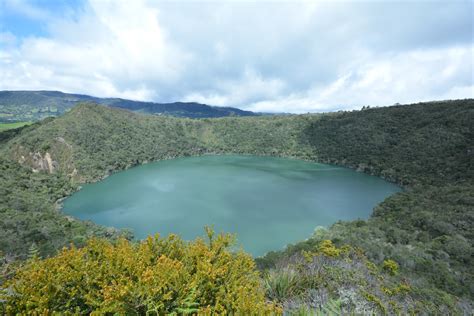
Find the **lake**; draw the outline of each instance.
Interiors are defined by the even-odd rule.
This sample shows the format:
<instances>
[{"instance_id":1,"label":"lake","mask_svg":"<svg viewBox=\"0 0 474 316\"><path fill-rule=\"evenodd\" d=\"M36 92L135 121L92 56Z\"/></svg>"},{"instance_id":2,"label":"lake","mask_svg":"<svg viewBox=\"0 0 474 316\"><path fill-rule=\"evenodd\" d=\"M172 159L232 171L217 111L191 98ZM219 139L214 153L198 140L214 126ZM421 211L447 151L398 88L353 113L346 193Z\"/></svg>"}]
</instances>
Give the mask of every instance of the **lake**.
<instances>
[{"instance_id":1,"label":"lake","mask_svg":"<svg viewBox=\"0 0 474 316\"><path fill-rule=\"evenodd\" d=\"M392 194L401 191L399 187L382 179L345 168L290 159L250 156L208 156L174 159L146 164L113 175L97 183L84 185L82 189L64 201L63 212L80 219L89 220L99 224L121 228L131 228L137 238L143 238L150 234L160 233L163 237L173 232L189 240L204 235L204 226L213 224L216 231L236 233L238 244L256 257L269 251L282 249L285 245L308 238L317 226L327 226L339 220L367 219L376 205Z\"/></svg>"}]
</instances>

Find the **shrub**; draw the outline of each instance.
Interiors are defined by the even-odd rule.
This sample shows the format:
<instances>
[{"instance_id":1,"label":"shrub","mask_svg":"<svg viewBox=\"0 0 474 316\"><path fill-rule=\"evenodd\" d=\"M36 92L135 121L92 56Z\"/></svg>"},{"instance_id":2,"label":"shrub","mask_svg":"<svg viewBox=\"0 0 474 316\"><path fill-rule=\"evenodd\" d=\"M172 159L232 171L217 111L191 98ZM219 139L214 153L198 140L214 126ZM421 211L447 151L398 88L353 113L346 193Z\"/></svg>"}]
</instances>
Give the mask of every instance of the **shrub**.
<instances>
[{"instance_id":1,"label":"shrub","mask_svg":"<svg viewBox=\"0 0 474 316\"><path fill-rule=\"evenodd\" d=\"M329 257L337 257L340 255L341 251L341 250L335 247L331 240L323 240L320 245L319 247L319 251L325 255Z\"/></svg>"},{"instance_id":2,"label":"shrub","mask_svg":"<svg viewBox=\"0 0 474 316\"><path fill-rule=\"evenodd\" d=\"M399 267L397 263L394 260L388 259L383 261L383 269L392 275L396 275L398 272Z\"/></svg>"},{"instance_id":3,"label":"shrub","mask_svg":"<svg viewBox=\"0 0 474 316\"><path fill-rule=\"evenodd\" d=\"M281 271L277 271L273 270L268 272L264 279L264 283L266 292L269 299L277 302L281 302L288 297L295 295L296 293L299 280L298 279L299 275L295 271L291 269L282 269Z\"/></svg>"},{"instance_id":4,"label":"shrub","mask_svg":"<svg viewBox=\"0 0 474 316\"><path fill-rule=\"evenodd\" d=\"M138 243L133 243L125 239L121 239L114 243L103 239L90 239L84 248L64 248L57 256L42 260L35 257L29 260L16 274L14 278L4 284L0 300L4 300L4 312L9 313L42 314L51 312L74 313L164 314L205 313L266 313L275 310L272 305L266 304L263 288L251 257L243 252L232 253L229 248L233 241L233 236L221 234L215 237L210 229L207 242L199 238L192 242L186 242L173 234L163 239L157 235Z\"/></svg>"}]
</instances>

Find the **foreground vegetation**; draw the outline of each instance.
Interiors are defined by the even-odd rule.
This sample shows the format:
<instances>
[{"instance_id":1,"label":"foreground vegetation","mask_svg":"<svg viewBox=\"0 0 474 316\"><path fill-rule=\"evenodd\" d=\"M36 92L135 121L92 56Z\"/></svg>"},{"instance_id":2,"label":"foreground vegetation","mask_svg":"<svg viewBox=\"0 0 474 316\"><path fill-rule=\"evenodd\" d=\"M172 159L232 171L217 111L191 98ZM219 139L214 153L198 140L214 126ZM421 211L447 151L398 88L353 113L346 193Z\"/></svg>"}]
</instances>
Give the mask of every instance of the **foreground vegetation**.
<instances>
[{"instance_id":1,"label":"foreground vegetation","mask_svg":"<svg viewBox=\"0 0 474 316\"><path fill-rule=\"evenodd\" d=\"M419 296L419 288L411 286L409 281L399 275L399 267L396 261L387 259L378 265L368 259L360 248L355 248L347 245L340 247L336 247L331 240L323 240L309 250L298 252L282 261L275 268L268 271L264 277L264 281L267 291L267 295L271 300L276 302L291 314L327 314L332 315L353 314L357 315L390 314L447 313L455 309L455 302L447 300L440 305L433 304L433 301Z\"/></svg>"},{"instance_id":2,"label":"foreground vegetation","mask_svg":"<svg viewBox=\"0 0 474 316\"><path fill-rule=\"evenodd\" d=\"M113 244L105 240L92 239L82 248L63 249L57 256L44 260L39 260L34 255L6 286L10 286L15 295L2 295L7 301L2 312L11 313L28 313L73 312L83 314L94 312L98 314L139 314L146 315L213 313L262 314L279 311L271 304L264 301L265 294L251 257L243 252L232 253L228 250L233 238L229 235L214 236L213 230L208 229L207 242L201 239L191 242L185 242L173 234L165 238L151 237L139 243L132 243L123 238Z\"/></svg>"},{"instance_id":3,"label":"foreground vegetation","mask_svg":"<svg viewBox=\"0 0 474 316\"><path fill-rule=\"evenodd\" d=\"M39 256L48 257L71 242L82 247L92 235L115 240L122 234L129 238L130 234L68 218L56 210L55 201L74 192L81 183L100 180L113 172L150 161L191 155L237 153L291 157L343 165L386 178L403 186L406 190L387 199L377 207L369 221L340 222L327 229L317 229L310 239L256 260L262 273L268 299L274 301L287 311L300 312L337 310L346 312L389 313L421 312L428 313L470 313L474 296L472 285L474 197L474 143L474 100L459 100L317 115L208 119L195 120L138 115L88 104L78 106L60 118L50 119L6 134L0 132L1 167L0 182L0 249L3 253L4 279L10 279L15 273L13 259L27 258L30 248L37 250ZM8 284L21 283L21 276L36 271L27 263ZM9 296L7 305L14 310L22 310ZM77 254L83 250L69 250Z\"/></svg>"}]
</instances>

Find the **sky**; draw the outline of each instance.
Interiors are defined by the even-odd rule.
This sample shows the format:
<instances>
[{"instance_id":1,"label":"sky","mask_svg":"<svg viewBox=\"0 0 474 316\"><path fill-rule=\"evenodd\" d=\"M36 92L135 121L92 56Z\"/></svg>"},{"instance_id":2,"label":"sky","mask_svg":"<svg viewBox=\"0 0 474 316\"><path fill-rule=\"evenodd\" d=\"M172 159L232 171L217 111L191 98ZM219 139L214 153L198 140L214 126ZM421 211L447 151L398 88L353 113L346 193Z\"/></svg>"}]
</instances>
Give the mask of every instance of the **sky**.
<instances>
[{"instance_id":1,"label":"sky","mask_svg":"<svg viewBox=\"0 0 474 316\"><path fill-rule=\"evenodd\" d=\"M428 0L368 1L272 1L114 0L0 0L0 90L54 90L104 97L118 97L136 100L162 102L184 101L236 107L253 111L301 113L358 109L365 105L378 106L436 100L474 98L474 2L458 0L432 1Z\"/></svg>"}]
</instances>

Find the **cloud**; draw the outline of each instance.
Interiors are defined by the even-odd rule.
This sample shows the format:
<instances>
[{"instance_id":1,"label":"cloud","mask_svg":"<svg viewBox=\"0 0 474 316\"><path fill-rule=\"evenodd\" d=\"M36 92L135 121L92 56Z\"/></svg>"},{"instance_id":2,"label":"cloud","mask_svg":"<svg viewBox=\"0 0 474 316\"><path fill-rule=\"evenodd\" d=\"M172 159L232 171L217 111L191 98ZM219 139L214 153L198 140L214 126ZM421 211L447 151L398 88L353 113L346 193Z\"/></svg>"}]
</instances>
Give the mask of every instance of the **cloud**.
<instances>
[{"instance_id":1,"label":"cloud","mask_svg":"<svg viewBox=\"0 0 474 316\"><path fill-rule=\"evenodd\" d=\"M193 101L221 106L241 104L247 104L250 102L265 99L278 97L285 84L282 80L275 78L264 78L252 69L248 68L244 72L241 77L216 83L216 85L212 91L208 93L195 92L185 96L183 101Z\"/></svg>"},{"instance_id":2,"label":"cloud","mask_svg":"<svg viewBox=\"0 0 474 316\"><path fill-rule=\"evenodd\" d=\"M91 1L81 16L75 21L57 19L50 21L51 38L25 38L19 48L9 52L12 57L11 62L4 61L5 71L1 86L15 89L53 89L94 94L102 96L118 96L136 99L148 99L156 97L158 91L149 87L149 82L166 82L172 85L179 77L182 67L186 65L187 56L167 40L167 36L158 22L157 10L151 9L139 1L127 2Z\"/></svg>"},{"instance_id":3,"label":"cloud","mask_svg":"<svg viewBox=\"0 0 474 316\"><path fill-rule=\"evenodd\" d=\"M329 84L317 85L303 92L268 100L253 103L248 108L254 111L271 112L283 111L290 109L296 113L300 113L316 111L346 110L357 109L364 105L391 105L395 103L406 103L422 101L467 98L474 98L474 93L472 59L473 45L438 49L409 51L388 55L384 58L376 59L357 65L352 65L335 80Z\"/></svg>"},{"instance_id":4,"label":"cloud","mask_svg":"<svg viewBox=\"0 0 474 316\"><path fill-rule=\"evenodd\" d=\"M401 1L397 2L343 1L241 2L231 1L209 2L188 1L180 4L174 2L90 0L73 12L62 16L24 1L8 1L10 10L20 11L34 19L45 19L49 36L16 38L13 31L9 29L0 36L0 89L50 89L101 96L112 96L162 102L183 100L269 112L291 112L326 111L357 108L363 105L381 105L439 99L473 97L473 40L472 1L452 1L448 3Z\"/></svg>"}]
</instances>

